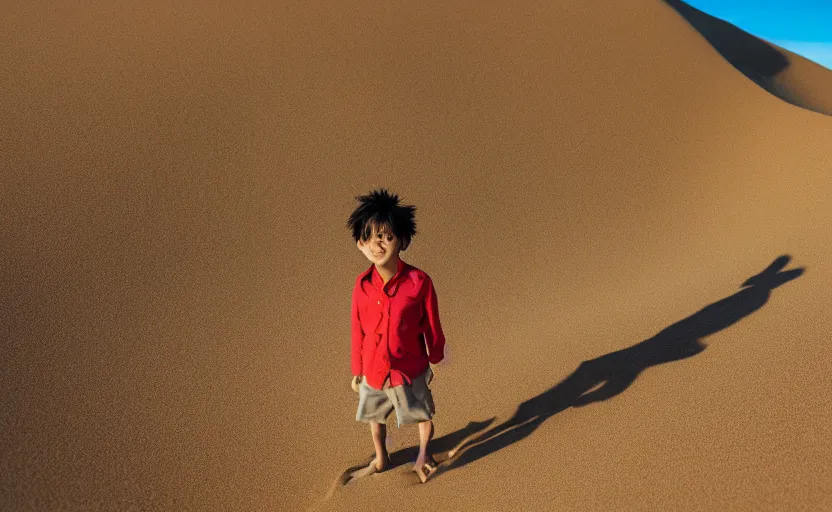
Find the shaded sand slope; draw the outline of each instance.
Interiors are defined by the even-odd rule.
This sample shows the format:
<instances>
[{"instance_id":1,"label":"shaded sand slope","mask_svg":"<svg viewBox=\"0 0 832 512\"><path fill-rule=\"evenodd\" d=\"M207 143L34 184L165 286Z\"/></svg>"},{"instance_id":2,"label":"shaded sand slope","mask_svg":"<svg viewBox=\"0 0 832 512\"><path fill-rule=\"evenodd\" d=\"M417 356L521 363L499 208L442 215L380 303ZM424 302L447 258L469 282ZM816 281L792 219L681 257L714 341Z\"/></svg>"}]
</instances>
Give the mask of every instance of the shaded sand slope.
<instances>
[{"instance_id":1,"label":"shaded sand slope","mask_svg":"<svg viewBox=\"0 0 832 512\"><path fill-rule=\"evenodd\" d=\"M741 72L766 90L792 104L826 115L832 115L832 73L827 69L803 57L754 36L723 20L711 16L695 8L680 0L664 0L672 7L713 45L716 50Z\"/></svg>"},{"instance_id":2,"label":"shaded sand slope","mask_svg":"<svg viewBox=\"0 0 832 512\"><path fill-rule=\"evenodd\" d=\"M208 8L203 5L73 8L45 12L25 3L5 8L0 57L3 81L0 279L2 344L0 438L0 502L3 509L302 510L321 500L342 470L364 460L372 448L366 427L353 422L356 398L349 387L349 297L354 277L367 267L343 227L357 194L386 185L418 206L419 235L403 258L429 272L436 283L448 345L448 359L435 370L436 436L453 435L471 422L489 421L498 435L516 418L535 422L509 437L492 437L426 486L416 486L405 470L378 475L334 492L322 509L351 511L397 500L416 510L601 509L822 509L832 507L828 335L830 331L830 118L783 102L744 77L664 1L514 2L505 6L436 2L406 6L360 2ZM769 291L739 287L784 254L793 256L783 271L803 269L803 274ZM605 378L615 383L576 408L560 410L579 389ZM415 443L415 429L391 430L393 450ZM610 359L628 371L609 375ZM581 385L558 386L575 373Z\"/></svg>"},{"instance_id":3,"label":"shaded sand slope","mask_svg":"<svg viewBox=\"0 0 832 512\"><path fill-rule=\"evenodd\" d=\"M827 115L832 115L832 73L829 69L790 51L772 44L789 60L789 66L774 77L772 86L775 91L788 101L796 105Z\"/></svg>"}]
</instances>

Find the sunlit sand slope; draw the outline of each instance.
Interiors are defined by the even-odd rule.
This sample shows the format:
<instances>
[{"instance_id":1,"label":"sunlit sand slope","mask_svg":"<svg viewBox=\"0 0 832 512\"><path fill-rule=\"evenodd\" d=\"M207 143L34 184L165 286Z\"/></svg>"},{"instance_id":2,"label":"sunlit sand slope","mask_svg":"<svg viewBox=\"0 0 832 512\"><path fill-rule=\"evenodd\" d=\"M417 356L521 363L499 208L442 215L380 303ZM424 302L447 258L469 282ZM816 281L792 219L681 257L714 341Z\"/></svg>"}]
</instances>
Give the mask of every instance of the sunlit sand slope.
<instances>
[{"instance_id":1,"label":"sunlit sand slope","mask_svg":"<svg viewBox=\"0 0 832 512\"><path fill-rule=\"evenodd\" d=\"M408 4L350 1L207 6L203 3L42 7L25 2L5 6L1 36L0 300L0 509L20 510L374 510L395 503L413 510L820 510L832 508L830 370L831 290L830 117L786 103L746 77L665 1L420 2ZM353 421L357 399L349 386L349 299L354 278L368 266L344 227L355 197L386 185L417 207L418 234L404 258L434 279L449 350L434 379L436 449L462 447L425 486L408 471L417 430L390 428L397 468L341 486L339 476L366 461L372 450L369 428Z\"/></svg>"}]
</instances>

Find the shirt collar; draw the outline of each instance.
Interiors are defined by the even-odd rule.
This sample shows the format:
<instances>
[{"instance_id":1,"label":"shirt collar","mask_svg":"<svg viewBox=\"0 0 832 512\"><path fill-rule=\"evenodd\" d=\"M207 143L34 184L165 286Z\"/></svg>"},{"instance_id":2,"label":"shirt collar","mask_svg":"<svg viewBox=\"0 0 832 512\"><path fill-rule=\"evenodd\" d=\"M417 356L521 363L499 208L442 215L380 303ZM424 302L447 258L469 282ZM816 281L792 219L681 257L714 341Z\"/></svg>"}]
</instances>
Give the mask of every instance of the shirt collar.
<instances>
[{"instance_id":1,"label":"shirt collar","mask_svg":"<svg viewBox=\"0 0 832 512\"><path fill-rule=\"evenodd\" d=\"M377 270L375 270L375 265L371 264L367 270L361 274L360 279L361 280L367 279L379 285L379 287L383 287L384 283L382 282L381 277ZM409 266L400 257L397 264L397 272L388 284L395 278L397 280L401 278L405 269Z\"/></svg>"}]
</instances>

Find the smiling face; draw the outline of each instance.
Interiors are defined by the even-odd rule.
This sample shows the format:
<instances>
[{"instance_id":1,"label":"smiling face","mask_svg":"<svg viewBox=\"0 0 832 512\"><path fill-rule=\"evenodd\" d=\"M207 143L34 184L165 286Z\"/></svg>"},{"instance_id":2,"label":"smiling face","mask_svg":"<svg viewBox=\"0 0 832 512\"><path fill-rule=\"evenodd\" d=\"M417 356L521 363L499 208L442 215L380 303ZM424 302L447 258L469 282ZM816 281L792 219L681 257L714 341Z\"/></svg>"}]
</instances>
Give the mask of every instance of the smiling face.
<instances>
[{"instance_id":1,"label":"smiling face","mask_svg":"<svg viewBox=\"0 0 832 512\"><path fill-rule=\"evenodd\" d=\"M359 239L357 243L358 249L374 264L381 267L387 266L388 263L396 263L399 252L402 248L402 241L385 225L380 226L373 224L371 235L366 241Z\"/></svg>"}]
</instances>

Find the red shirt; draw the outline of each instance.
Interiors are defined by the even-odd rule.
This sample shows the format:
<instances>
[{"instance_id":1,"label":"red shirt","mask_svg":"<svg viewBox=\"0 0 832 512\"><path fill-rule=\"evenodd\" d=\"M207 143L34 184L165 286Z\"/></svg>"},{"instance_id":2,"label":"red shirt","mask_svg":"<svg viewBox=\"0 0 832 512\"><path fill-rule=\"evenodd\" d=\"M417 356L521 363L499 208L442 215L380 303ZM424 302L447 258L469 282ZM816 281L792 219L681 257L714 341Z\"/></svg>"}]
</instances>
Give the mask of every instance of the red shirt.
<instances>
[{"instance_id":1,"label":"red shirt","mask_svg":"<svg viewBox=\"0 0 832 512\"><path fill-rule=\"evenodd\" d=\"M385 285L374 265L357 277L352 295L351 368L353 376L364 375L368 384L377 389L381 389L386 378L390 375L390 386L402 385L425 372L430 364L437 364L443 359L445 339L440 323L437 298L431 279L425 272L399 259L397 272Z\"/></svg>"}]
</instances>

